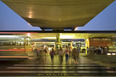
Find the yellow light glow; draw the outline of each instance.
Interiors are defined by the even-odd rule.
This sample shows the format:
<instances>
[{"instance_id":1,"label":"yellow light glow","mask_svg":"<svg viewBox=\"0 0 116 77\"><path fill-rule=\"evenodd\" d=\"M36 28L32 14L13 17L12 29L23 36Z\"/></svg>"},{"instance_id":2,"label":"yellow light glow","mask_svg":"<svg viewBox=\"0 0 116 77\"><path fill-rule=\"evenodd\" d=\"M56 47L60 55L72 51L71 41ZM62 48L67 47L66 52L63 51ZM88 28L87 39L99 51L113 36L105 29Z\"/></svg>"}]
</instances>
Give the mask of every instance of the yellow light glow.
<instances>
[{"instance_id":1,"label":"yellow light glow","mask_svg":"<svg viewBox=\"0 0 116 77\"><path fill-rule=\"evenodd\" d=\"M30 23L27 24L30 25Z\"/></svg>"},{"instance_id":2,"label":"yellow light glow","mask_svg":"<svg viewBox=\"0 0 116 77\"><path fill-rule=\"evenodd\" d=\"M88 39L85 41L90 41Z\"/></svg>"},{"instance_id":3,"label":"yellow light glow","mask_svg":"<svg viewBox=\"0 0 116 77\"><path fill-rule=\"evenodd\" d=\"M27 12L29 13L28 18L32 18L32 12L30 11L31 12Z\"/></svg>"},{"instance_id":4,"label":"yellow light glow","mask_svg":"<svg viewBox=\"0 0 116 77\"><path fill-rule=\"evenodd\" d=\"M78 30L78 27L77 27L73 30Z\"/></svg>"},{"instance_id":5,"label":"yellow light glow","mask_svg":"<svg viewBox=\"0 0 116 77\"><path fill-rule=\"evenodd\" d=\"M29 40L31 39L27 38L25 39Z\"/></svg>"}]
</instances>

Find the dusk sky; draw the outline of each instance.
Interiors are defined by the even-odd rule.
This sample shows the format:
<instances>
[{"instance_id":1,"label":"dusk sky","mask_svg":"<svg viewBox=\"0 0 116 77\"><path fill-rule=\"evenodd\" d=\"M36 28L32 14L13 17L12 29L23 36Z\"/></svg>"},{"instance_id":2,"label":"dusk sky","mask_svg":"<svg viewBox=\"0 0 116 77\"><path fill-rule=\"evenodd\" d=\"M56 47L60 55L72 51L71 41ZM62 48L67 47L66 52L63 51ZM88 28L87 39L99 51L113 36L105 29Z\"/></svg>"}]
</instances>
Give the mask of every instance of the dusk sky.
<instances>
[{"instance_id":1,"label":"dusk sky","mask_svg":"<svg viewBox=\"0 0 116 77\"><path fill-rule=\"evenodd\" d=\"M12 10L6 5L1 1L0 2L0 30L30 30L30 26L31 28L31 30L42 30L38 27L33 27L28 24L28 22L27 22Z\"/></svg>"},{"instance_id":2,"label":"dusk sky","mask_svg":"<svg viewBox=\"0 0 116 77\"><path fill-rule=\"evenodd\" d=\"M116 30L116 1L115 1L111 4L105 9L95 17L83 27L79 27L78 30Z\"/></svg>"},{"instance_id":3,"label":"dusk sky","mask_svg":"<svg viewBox=\"0 0 116 77\"><path fill-rule=\"evenodd\" d=\"M116 1L114 2L105 9L99 14L89 22L83 27L78 27L78 30L116 30ZM39 27L35 27L29 26L29 24L23 19L13 11L6 5L1 1L0 2L0 31L5 30L31 30L29 29L34 30L40 30L40 29Z\"/></svg>"}]
</instances>

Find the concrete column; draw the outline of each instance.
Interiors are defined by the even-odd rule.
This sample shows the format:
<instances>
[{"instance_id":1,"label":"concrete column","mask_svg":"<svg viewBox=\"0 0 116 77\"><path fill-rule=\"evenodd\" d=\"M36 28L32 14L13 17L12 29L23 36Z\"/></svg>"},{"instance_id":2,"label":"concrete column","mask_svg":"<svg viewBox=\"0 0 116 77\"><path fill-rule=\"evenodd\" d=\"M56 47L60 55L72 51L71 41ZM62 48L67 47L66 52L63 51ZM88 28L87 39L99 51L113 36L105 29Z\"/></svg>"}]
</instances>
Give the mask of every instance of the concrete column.
<instances>
[{"instance_id":1,"label":"concrete column","mask_svg":"<svg viewBox=\"0 0 116 77\"><path fill-rule=\"evenodd\" d=\"M60 33L57 33L56 37L56 41L55 44L56 48L60 49L58 48L62 47L62 44L60 38Z\"/></svg>"},{"instance_id":2,"label":"concrete column","mask_svg":"<svg viewBox=\"0 0 116 77\"><path fill-rule=\"evenodd\" d=\"M73 48L73 41L71 41L70 44L71 52Z\"/></svg>"},{"instance_id":3,"label":"concrete column","mask_svg":"<svg viewBox=\"0 0 116 77\"><path fill-rule=\"evenodd\" d=\"M88 37L85 41L86 43L86 52L84 53L88 54L87 51L87 46L89 49L90 45L90 42Z\"/></svg>"}]
</instances>

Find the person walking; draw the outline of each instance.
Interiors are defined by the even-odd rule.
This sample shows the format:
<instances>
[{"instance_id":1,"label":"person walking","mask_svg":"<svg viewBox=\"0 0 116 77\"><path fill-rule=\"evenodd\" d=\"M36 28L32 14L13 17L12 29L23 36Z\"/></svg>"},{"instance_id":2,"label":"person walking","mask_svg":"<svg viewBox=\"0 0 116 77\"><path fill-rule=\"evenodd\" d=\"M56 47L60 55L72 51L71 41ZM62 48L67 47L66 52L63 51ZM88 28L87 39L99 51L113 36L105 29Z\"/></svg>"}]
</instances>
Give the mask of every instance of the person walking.
<instances>
[{"instance_id":1,"label":"person walking","mask_svg":"<svg viewBox=\"0 0 116 77\"><path fill-rule=\"evenodd\" d=\"M53 47L50 53L51 61L53 65L54 63L54 50Z\"/></svg>"},{"instance_id":2,"label":"person walking","mask_svg":"<svg viewBox=\"0 0 116 77\"><path fill-rule=\"evenodd\" d=\"M66 45L65 53L66 65L68 62L70 52L70 48L67 46Z\"/></svg>"},{"instance_id":3,"label":"person walking","mask_svg":"<svg viewBox=\"0 0 116 77\"><path fill-rule=\"evenodd\" d=\"M78 54L76 49L75 47L72 51L72 56L74 60L74 63L77 64L79 63L77 62Z\"/></svg>"},{"instance_id":4,"label":"person walking","mask_svg":"<svg viewBox=\"0 0 116 77\"><path fill-rule=\"evenodd\" d=\"M63 57L64 53L62 47L60 47L59 52L59 57L60 63L61 65L63 61Z\"/></svg>"},{"instance_id":5,"label":"person walking","mask_svg":"<svg viewBox=\"0 0 116 77\"><path fill-rule=\"evenodd\" d=\"M81 51L80 47L77 47L77 59L79 59L80 49Z\"/></svg>"},{"instance_id":6,"label":"person walking","mask_svg":"<svg viewBox=\"0 0 116 77\"><path fill-rule=\"evenodd\" d=\"M87 56L89 53L89 48L87 46Z\"/></svg>"}]
</instances>

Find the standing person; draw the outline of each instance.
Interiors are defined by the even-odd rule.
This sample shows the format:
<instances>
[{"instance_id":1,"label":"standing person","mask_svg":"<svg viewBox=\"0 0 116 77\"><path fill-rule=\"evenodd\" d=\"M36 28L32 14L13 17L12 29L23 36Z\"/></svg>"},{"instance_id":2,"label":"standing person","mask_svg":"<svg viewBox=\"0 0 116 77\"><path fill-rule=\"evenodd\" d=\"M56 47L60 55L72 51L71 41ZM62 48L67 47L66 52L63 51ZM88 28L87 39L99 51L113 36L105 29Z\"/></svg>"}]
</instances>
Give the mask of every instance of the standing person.
<instances>
[{"instance_id":1,"label":"standing person","mask_svg":"<svg viewBox=\"0 0 116 77\"><path fill-rule=\"evenodd\" d=\"M79 63L77 62L77 58L78 54L76 49L75 47L72 51L72 56L74 60L75 64Z\"/></svg>"},{"instance_id":2,"label":"standing person","mask_svg":"<svg viewBox=\"0 0 116 77\"><path fill-rule=\"evenodd\" d=\"M45 54L44 56L45 58L45 63L46 63L48 51L48 47L46 46L44 50Z\"/></svg>"},{"instance_id":3,"label":"standing person","mask_svg":"<svg viewBox=\"0 0 116 77\"><path fill-rule=\"evenodd\" d=\"M46 48L44 50L47 55L48 52L48 47L44 47Z\"/></svg>"},{"instance_id":4,"label":"standing person","mask_svg":"<svg viewBox=\"0 0 116 77\"><path fill-rule=\"evenodd\" d=\"M34 52L37 56L38 58L39 54L39 48L35 48L34 51Z\"/></svg>"},{"instance_id":5,"label":"standing person","mask_svg":"<svg viewBox=\"0 0 116 77\"><path fill-rule=\"evenodd\" d=\"M66 64L68 63L68 60L70 52L70 49L67 45L65 51L65 52Z\"/></svg>"},{"instance_id":6,"label":"standing person","mask_svg":"<svg viewBox=\"0 0 116 77\"><path fill-rule=\"evenodd\" d=\"M90 55L92 55L94 51L93 48L93 46L90 46L90 50L88 51L90 51Z\"/></svg>"},{"instance_id":7,"label":"standing person","mask_svg":"<svg viewBox=\"0 0 116 77\"><path fill-rule=\"evenodd\" d=\"M80 49L81 51L80 47L77 47L77 57L79 60Z\"/></svg>"},{"instance_id":8,"label":"standing person","mask_svg":"<svg viewBox=\"0 0 116 77\"><path fill-rule=\"evenodd\" d=\"M35 48L34 52L36 53L38 62L42 61L40 59L40 48L38 47L36 48Z\"/></svg>"},{"instance_id":9,"label":"standing person","mask_svg":"<svg viewBox=\"0 0 116 77\"><path fill-rule=\"evenodd\" d=\"M50 53L50 55L51 59L53 65L54 63L54 50L53 47Z\"/></svg>"},{"instance_id":10,"label":"standing person","mask_svg":"<svg viewBox=\"0 0 116 77\"><path fill-rule=\"evenodd\" d=\"M104 54L106 55L108 51L108 47L105 47L104 50Z\"/></svg>"},{"instance_id":11,"label":"standing person","mask_svg":"<svg viewBox=\"0 0 116 77\"><path fill-rule=\"evenodd\" d=\"M94 53L96 56L97 53L97 49L98 51L97 47L95 47Z\"/></svg>"},{"instance_id":12,"label":"standing person","mask_svg":"<svg viewBox=\"0 0 116 77\"><path fill-rule=\"evenodd\" d=\"M98 50L98 54L100 55L102 51L102 47L99 47Z\"/></svg>"},{"instance_id":13,"label":"standing person","mask_svg":"<svg viewBox=\"0 0 116 77\"><path fill-rule=\"evenodd\" d=\"M34 45L32 45L32 52L33 54L36 48L36 46Z\"/></svg>"},{"instance_id":14,"label":"standing person","mask_svg":"<svg viewBox=\"0 0 116 77\"><path fill-rule=\"evenodd\" d=\"M89 54L89 48L87 46L87 54Z\"/></svg>"},{"instance_id":15,"label":"standing person","mask_svg":"<svg viewBox=\"0 0 116 77\"><path fill-rule=\"evenodd\" d=\"M63 57L64 53L62 47L60 47L59 52L59 57L60 63L61 65L63 61Z\"/></svg>"},{"instance_id":16,"label":"standing person","mask_svg":"<svg viewBox=\"0 0 116 77\"><path fill-rule=\"evenodd\" d=\"M45 52L43 46L41 46L39 50L39 58L40 62L38 63L42 64L45 64Z\"/></svg>"}]
</instances>

